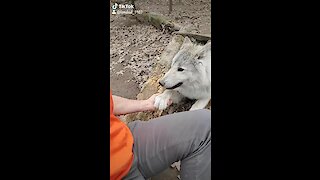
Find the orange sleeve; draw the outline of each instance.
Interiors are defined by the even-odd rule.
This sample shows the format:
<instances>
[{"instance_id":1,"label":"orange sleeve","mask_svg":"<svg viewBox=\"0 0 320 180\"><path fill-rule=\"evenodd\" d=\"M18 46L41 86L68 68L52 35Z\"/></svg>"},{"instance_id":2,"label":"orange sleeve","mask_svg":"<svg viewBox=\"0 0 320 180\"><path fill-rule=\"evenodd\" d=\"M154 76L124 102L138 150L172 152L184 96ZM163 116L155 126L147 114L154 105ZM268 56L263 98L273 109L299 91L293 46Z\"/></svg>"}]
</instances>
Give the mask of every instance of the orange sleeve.
<instances>
[{"instance_id":1,"label":"orange sleeve","mask_svg":"<svg viewBox=\"0 0 320 180\"><path fill-rule=\"evenodd\" d=\"M133 150L132 152L133 144L133 137L130 130L125 123L124 123L120 120L114 115L113 114L113 103L112 94L110 91L110 179L113 180L119 180L125 176L129 171L131 167L133 160Z\"/></svg>"}]
</instances>

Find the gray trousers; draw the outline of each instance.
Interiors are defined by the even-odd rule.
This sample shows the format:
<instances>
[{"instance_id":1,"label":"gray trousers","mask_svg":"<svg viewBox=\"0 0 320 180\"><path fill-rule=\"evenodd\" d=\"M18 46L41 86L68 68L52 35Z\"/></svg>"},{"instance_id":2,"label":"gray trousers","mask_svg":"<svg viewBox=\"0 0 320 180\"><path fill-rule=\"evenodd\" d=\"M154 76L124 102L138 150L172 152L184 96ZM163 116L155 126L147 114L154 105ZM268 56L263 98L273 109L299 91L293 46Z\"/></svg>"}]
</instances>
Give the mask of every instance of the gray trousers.
<instances>
[{"instance_id":1,"label":"gray trousers","mask_svg":"<svg viewBox=\"0 0 320 180\"><path fill-rule=\"evenodd\" d=\"M147 121L134 121L128 124L134 138L134 143L133 147L134 159L132 166L127 176L124 177L124 180L140 180L147 179L160 173L168 168L174 162L181 160L181 170L180 175L182 180L207 180L211 179L211 110L199 110L183 112L167 115Z\"/></svg>"}]
</instances>

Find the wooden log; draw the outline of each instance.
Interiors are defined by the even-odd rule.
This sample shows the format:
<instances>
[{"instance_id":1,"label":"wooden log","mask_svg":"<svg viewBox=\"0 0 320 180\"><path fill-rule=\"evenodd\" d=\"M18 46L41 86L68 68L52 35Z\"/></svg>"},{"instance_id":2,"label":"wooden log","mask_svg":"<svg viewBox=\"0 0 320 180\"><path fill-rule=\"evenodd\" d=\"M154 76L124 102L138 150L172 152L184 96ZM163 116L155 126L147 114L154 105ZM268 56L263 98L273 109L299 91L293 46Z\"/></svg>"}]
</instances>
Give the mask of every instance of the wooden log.
<instances>
[{"instance_id":1,"label":"wooden log","mask_svg":"<svg viewBox=\"0 0 320 180\"><path fill-rule=\"evenodd\" d=\"M191 37L197 40L197 41L206 42L209 40L211 40L211 35L209 34L199 34L195 33L183 32L177 31L172 33L175 34L181 35L185 37L186 36Z\"/></svg>"},{"instance_id":2,"label":"wooden log","mask_svg":"<svg viewBox=\"0 0 320 180\"><path fill-rule=\"evenodd\" d=\"M187 36L193 38L198 41L200 42L204 42L204 43L212 39L210 34L199 34L197 33L187 32L179 25L175 23L171 20L161 15L155 13L144 11L140 14L135 14L136 19L140 21L141 22L150 24L154 26L159 29L167 29L174 32L173 33L173 34L180 35L184 36L183 37Z\"/></svg>"},{"instance_id":3,"label":"wooden log","mask_svg":"<svg viewBox=\"0 0 320 180\"><path fill-rule=\"evenodd\" d=\"M135 17L141 22L147 23L151 24L157 28L162 29L167 29L171 31L179 31L181 28L181 26L175 23L171 20L161 15L154 13L145 11L141 11L141 13L139 13L135 14Z\"/></svg>"}]
</instances>

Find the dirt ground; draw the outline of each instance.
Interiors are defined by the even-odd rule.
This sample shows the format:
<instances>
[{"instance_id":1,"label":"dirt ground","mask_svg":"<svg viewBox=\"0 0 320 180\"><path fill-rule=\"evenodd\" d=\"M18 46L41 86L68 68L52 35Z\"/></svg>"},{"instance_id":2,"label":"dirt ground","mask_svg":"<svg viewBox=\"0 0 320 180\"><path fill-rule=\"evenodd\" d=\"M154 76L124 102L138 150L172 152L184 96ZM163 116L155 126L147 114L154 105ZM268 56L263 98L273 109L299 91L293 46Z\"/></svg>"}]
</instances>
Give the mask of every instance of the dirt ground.
<instances>
[{"instance_id":1,"label":"dirt ground","mask_svg":"<svg viewBox=\"0 0 320 180\"><path fill-rule=\"evenodd\" d=\"M168 32L159 30L150 25L142 24L134 19L118 15L110 15L110 79L110 84L113 94L128 98L135 99L141 88L148 78L155 62L159 59L162 52L166 46L171 40L171 36ZM211 0L181 0L181 4L178 0L173 0L172 14L168 14L168 0L149 0L145 1L137 0L135 2L137 8L143 10L158 13L170 18L175 22L183 26L188 25L192 25L198 28L200 33L207 34L211 34ZM177 173L175 169L168 168L165 172L155 177L152 177L152 180L170 180L177 179Z\"/></svg>"}]
</instances>

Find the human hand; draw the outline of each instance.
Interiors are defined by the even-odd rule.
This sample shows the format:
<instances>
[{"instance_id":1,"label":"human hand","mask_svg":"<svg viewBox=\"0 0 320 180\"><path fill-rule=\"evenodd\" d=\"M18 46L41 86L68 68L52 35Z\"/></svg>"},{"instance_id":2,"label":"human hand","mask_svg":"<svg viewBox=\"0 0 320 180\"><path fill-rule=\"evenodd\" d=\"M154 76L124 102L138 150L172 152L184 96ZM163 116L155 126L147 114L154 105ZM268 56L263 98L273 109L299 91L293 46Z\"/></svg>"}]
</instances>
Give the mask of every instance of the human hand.
<instances>
[{"instance_id":1,"label":"human hand","mask_svg":"<svg viewBox=\"0 0 320 180\"><path fill-rule=\"evenodd\" d=\"M145 110L148 110L146 111L150 110L153 111L158 109L154 106L155 102L155 98L161 94L159 93L152 95L149 99L145 100ZM168 106L172 104L172 100L170 99L168 103Z\"/></svg>"},{"instance_id":2,"label":"human hand","mask_svg":"<svg viewBox=\"0 0 320 180\"><path fill-rule=\"evenodd\" d=\"M162 110L166 109L167 107L171 105L173 101L172 100L172 95L171 91L163 91L165 92L161 94L157 96L156 96L155 100L155 104L154 105L157 109Z\"/></svg>"}]
</instances>

